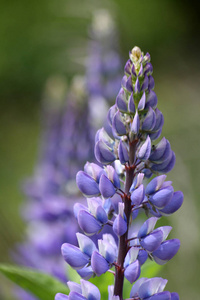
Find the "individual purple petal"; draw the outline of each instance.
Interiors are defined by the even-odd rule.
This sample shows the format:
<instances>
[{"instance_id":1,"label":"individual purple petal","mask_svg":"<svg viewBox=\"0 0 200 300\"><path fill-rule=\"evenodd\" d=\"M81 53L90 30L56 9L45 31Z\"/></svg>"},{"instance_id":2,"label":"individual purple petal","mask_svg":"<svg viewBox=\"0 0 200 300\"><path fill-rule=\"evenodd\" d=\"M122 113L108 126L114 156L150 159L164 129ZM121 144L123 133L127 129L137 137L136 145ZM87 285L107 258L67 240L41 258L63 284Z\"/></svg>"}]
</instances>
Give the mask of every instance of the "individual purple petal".
<instances>
[{"instance_id":1,"label":"individual purple petal","mask_svg":"<svg viewBox=\"0 0 200 300\"><path fill-rule=\"evenodd\" d=\"M71 292L70 292L69 296L69 300L87 300L87 298L86 298L82 295L79 293L73 291Z\"/></svg>"},{"instance_id":2,"label":"individual purple petal","mask_svg":"<svg viewBox=\"0 0 200 300\"><path fill-rule=\"evenodd\" d=\"M146 93L144 92L138 104L138 110L140 111L144 109L146 101Z\"/></svg>"},{"instance_id":3,"label":"individual purple petal","mask_svg":"<svg viewBox=\"0 0 200 300\"><path fill-rule=\"evenodd\" d=\"M180 247L180 241L177 239L170 239L172 240L168 240L162 243L157 250L155 250L152 254L153 257L156 262L156 263L161 264L161 265L166 263L168 261L173 258L178 251Z\"/></svg>"},{"instance_id":4,"label":"individual purple petal","mask_svg":"<svg viewBox=\"0 0 200 300\"><path fill-rule=\"evenodd\" d=\"M151 135L149 135L152 141L153 141L159 138L162 132L162 127L161 129L155 132L151 133L149 134Z\"/></svg>"},{"instance_id":5,"label":"individual purple petal","mask_svg":"<svg viewBox=\"0 0 200 300\"><path fill-rule=\"evenodd\" d=\"M125 258L123 266L124 266L125 269L128 265L129 265L136 261L139 251L139 249L133 246L133 247L130 248L127 253Z\"/></svg>"},{"instance_id":6,"label":"individual purple petal","mask_svg":"<svg viewBox=\"0 0 200 300\"><path fill-rule=\"evenodd\" d=\"M101 297L99 289L93 284L90 282L82 279L80 280L81 284L82 292L83 296L84 296L89 300L100 300Z\"/></svg>"},{"instance_id":7,"label":"individual purple petal","mask_svg":"<svg viewBox=\"0 0 200 300\"><path fill-rule=\"evenodd\" d=\"M138 260L141 266L142 265L146 262L146 261L148 258L148 254L145 250L141 249L138 254Z\"/></svg>"},{"instance_id":8,"label":"individual purple petal","mask_svg":"<svg viewBox=\"0 0 200 300\"><path fill-rule=\"evenodd\" d=\"M162 189L157 192L152 196L150 198L151 203L159 209L161 209L165 207L168 204L172 197L174 191L172 186L170 186L170 187Z\"/></svg>"},{"instance_id":9,"label":"individual purple petal","mask_svg":"<svg viewBox=\"0 0 200 300\"><path fill-rule=\"evenodd\" d=\"M155 85L154 79L151 75L147 78L149 79L148 89L150 90L154 89Z\"/></svg>"},{"instance_id":10,"label":"individual purple petal","mask_svg":"<svg viewBox=\"0 0 200 300\"><path fill-rule=\"evenodd\" d=\"M143 183L144 175L143 173L138 173L137 177L135 178L131 186L130 191L131 192L135 189L136 189Z\"/></svg>"},{"instance_id":11,"label":"individual purple petal","mask_svg":"<svg viewBox=\"0 0 200 300\"><path fill-rule=\"evenodd\" d=\"M140 205L144 199L145 195L145 190L143 185L142 183L139 187L134 190L133 191L131 194L131 198L132 204L136 205Z\"/></svg>"},{"instance_id":12,"label":"individual purple petal","mask_svg":"<svg viewBox=\"0 0 200 300\"><path fill-rule=\"evenodd\" d=\"M150 297L158 292L160 285L164 286L167 282L167 280L157 277L153 277L155 278L146 279L140 286L138 292L139 298L144 299Z\"/></svg>"},{"instance_id":13,"label":"individual purple petal","mask_svg":"<svg viewBox=\"0 0 200 300\"><path fill-rule=\"evenodd\" d=\"M146 300L171 300L171 296L170 292L166 291L164 292L162 292L154 295L150 297L146 298Z\"/></svg>"},{"instance_id":14,"label":"individual purple petal","mask_svg":"<svg viewBox=\"0 0 200 300\"><path fill-rule=\"evenodd\" d=\"M130 129L132 133L137 134L139 133L140 125L140 121L139 116L137 111L136 111L133 121L131 125L131 129Z\"/></svg>"},{"instance_id":15,"label":"individual purple petal","mask_svg":"<svg viewBox=\"0 0 200 300\"><path fill-rule=\"evenodd\" d=\"M70 244L66 243L61 246L61 251L63 256L65 260L71 267L75 269L79 269L85 266L89 261L89 256L83 253L82 252L79 248Z\"/></svg>"},{"instance_id":16,"label":"individual purple petal","mask_svg":"<svg viewBox=\"0 0 200 300\"><path fill-rule=\"evenodd\" d=\"M166 138L164 136L159 143L155 146L153 151L152 152L150 156L150 160L153 161L157 161L161 160L162 162L161 158L163 157L164 153L166 154L166 150L169 153L171 149L170 144Z\"/></svg>"},{"instance_id":17,"label":"individual purple petal","mask_svg":"<svg viewBox=\"0 0 200 300\"><path fill-rule=\"evenodd\" d=\"M143 248L148 251L151 252L155 251L160 245L163 239L163 235L162 231L158 230L155 231L145 237L141 239L140 243Z\"/></svg>"},{"instance_id":18,"label":"individual purple petal","mask_svg":"<svg viewBox=\"0 0 200 300\"><path fill-rule=\"evenodd\" d=\"M131 72L134 77L136 77L136 73L134 63L132 66Z\"/></svg>"},{"instance_id":19,"label":"individual purple petal","mask_svg":"<svg viewBox=\"0 0 200 300\"><path fill-rule=\"evenodd\" d=\"M140 83L138 77L137 78L135 84L135 85L134 89L135 93L139 93L140 91Z\"/></svg>"},{"instance_id":20,"label":"individual purple petal","mask_svg":"<svg viewBox=\"0 0 200 300\"><path fill-rule=\"evenodd\" d=\"M183 202L184 197L182 192L180 191L176 191L173 195L171 199L165 207L161 210L160 211L162 214L167 215L171 214L178 210L181 206Z\"/></svg>"},{"instance_id":21,"label":"individual purple petal","mask_svg":"<svg viewBox=\"0 0 200 300\"><path fill-rule=\"evenodd\" d=\"M124 75L121 82L121 86L126 89L127 76L125 75Z\"/></svg>"},{"instance_id":22,"label":"individual purple petal","mask_svg":"<svg viewBox=\"0 0 200 300\"><path fill-rule=\"evenodd\" d=\"M132 64L130 58L126 63L124 68L124 72L128 74L126 75L131 75L131 70Z\"/></svg>"},{"instance_id":23,"label":"individual purple petal","mask_svg":"<svg viewBox=\"0 0 200 300\"><path fill-rule=\"evenodd\" d=\"M80 293L82 292L80 284L76 283L77 282L68 281L67 284L70 290L70 292L74 291Z\"/></svg>"},{"instance_id":24,"label":"individual purple petal","mask_svg":"<svg viewBox=\"0 0 200 300\"><path fill-rule=\"evenodd\" d=\"M116 98L116 104L119 110L123 112L127 112L127 107L126 96L125 92L123 88L121 88Z\"/></svg>"},{"instance_id":25,"label":"individual purple petal","mask_svg":"<svg viewBox=\"0 0 200 300\"><path fill-rule=\"evenodd\" d=\"M101 194L104 198L108 198L113 196L115 194L116 190L113 184L108 178L108 177L103 174L103 176L102 174L100 179L99 186L99 187Z\"/></svg>"},{"instance_id":26,"label":"individual purple petal","mask_svg":"<svg viewBox=\"0 0 200 300\"><path fill-rule=\"evenodd\" d=\"M77 238L80 250L84 253L87 254L90 258L91 256L93 252L93 251L97 250L95 245L93 241L88 237L78 232L79 233L76 233Z\"/></svg>"},{"instance_id":27,"label":"individual purple petal","mask_svg":"<svg viewBox=\"0 0 200 300\"><path fill-rule=\"evenodd\" d=\"M135 112L135 105L134 101L133 94L132 92L130 98L129 96L128 105L128 109L130 113L134 114Z\"/></svg>"},{"instance_id":28,"label":"individual purple petal","mask_svg":"<svg viewBox=\"0 0 200 300\"><path fill-rule=\"evenodd\" d=\"M117 110L117 109L116 105L112 105L114 106L111 106L108 112L107 119L109 124L112 126L112 124L113 118Z\"/></svg>"},{"instance_id":29,"label":"individual purple petal","mask_svg":"<svg viewBox=\"0 0 200 300\"><path fill-rule=\"evenodd\" d=\"M81 277L82 278L86 280L89 280L94 274L94 273L91 266L87 266L89 267L84 267L81 269L77 270L77 272Z\"/></svg>"},{"instance_id":30,"label":"individual purple petal","mask_svg":"<svg viewBox=\"0 0 200 300\"><path fill-rule=\"evenodd\" d=\"M99 276L106 272L109 268L109 265L105 258L96 251L94 251L91 258L91 265L94 272L97 276Z\"/></svg>"},{"instance_id":31,"label":"individual purple petal","mask_svg":"<svg viewBox=\"0 0 200 300\"><path fill-rule=\"evenodd\" d=\"M138 154L137 156L140 160L145 161L149 158L151 151L151 141L148 135L147 138L145 142L143 144L139 150Z\"/></svg>"},{"instance_id":32,"label":"individual purple petal","mask_svg":"<svg viewBox=\"0 0 200 300\"><path fill-rule=\"evenodd\" d=\"M151 59L150 54L147 52L144 57L144 61L149 62Z\"/></svg>"},{"instance_id":33,"label":"individual purple petal","mask_svg":"<svg viewBox=\"0 0 200 300\"><path fill-rule=\"evenodd\" d=\"M178 293L173 292L172 294L171 292L171 300L179 300L179 296Z\"/></svg>"},{"instance_id":34,"label":"individual purple petal","mask_svg":"<svg viewBox=\"0 0 200 300\"><path fill-rule=\"evenodd\" d=\"M129 76L126 83L126 87L127 91L129 91L131 94L133 91L133 85L132 80L132 76Z\"/></svg>"},{"instance_id":35,"label":"individual purple petal","mask_svg":"<svg viewBox=\"0 0 200 300\"><path fill-rule=\"evenodd\" d=\"M83 194L87 196L92 196L99 195L100 193L98 185L94 179L86 173L83 171L79 171L76 176L76 182L78 187Z\"/></svg>"},{"instance_id":36,"label":"individual purple petal","mask_svg":"<svg viewBox=\"0 0 200 300\"><path fill-rule=\"evenodd\" d=\"M124 164L129 161L129 157L128 150L125 143L121 140L120 141L118 148L118 153L119 159L121 164Z\"/></svg>"},{"instance_id":37,"label":"individual purple petal","mask_svg":"<svg viewBox=\"0 0 200 300\"><path fill-rule=\"evenodd\" d=\"M113 183L116 188L120 188L120 182L119 177L117 173L113 167L109 165L106 168L107 176L108 174L108 179Z\"/></svg>"},{"instance_id":38,"label":"individual purple petal","mask_svg":"<svg viewBox=\"0 0 200 300\"><path fill-rule=\"evenodd\" d=\"M113 226L113 230L117 236L122 236L127 230L127 222L123 219L121 215L117 215L117 216L114 221Z\"/></svg>"},{"instance_id":39,"label":"individual purple petal","mask_svg":"<svg viewBox=\"0 0 200 300\"><path fill-rule=\"evenodd\" d=\"M102 224L92 215L88 212L83 210L80 210L78 216L78 222L80 227L86 234L91 235L95 234L96 233L102 228Z\"/></svg>"},{"instance_id":40,"label":"individual purple petal","mask_svg":"<svg viewBox=\"0 0 200 300\"><path fill-rule=\"evenodd\" d=\"M141 64L139 71L138 76L142 76L143 74L143 65Z\"/></svg>"},{"instance_id":41,"label":"individual purple petal","mask_svg":"<svg viewBox=\"0 0 200 300\"><path fill-rule=\"evenodd\" d=\"M158 176L151 180L148 184L146 188L146 194L149 195L150 195L158 191L162 186L167 176L165 175L162 175Z\"/></svg>"},{"instance_id":42,"label":"individual purple petal","mask_svg":"<svg viewBox=\"0 0 200 300\"><path fill-rule=\"evenodd\" d=\"M137 236L139 237L137 238L141 238L144 237L150 233L151 232L152 232L158 219L156 217L152 217L148 219L143 223L143 224L140 229Z\"/></svg>"},{"instance_id":43,"label":"individual purple petal","mask_svg":"<svg viewBox=\"0 0 200 300\"><path fill-rule=\"evenodd\" d=\"M114 116L112 125L114 130L114 132L118 133L116 134L119 135L125 135L126 133L126 128L122 120L121 114L120 111L117 111L115 115Z\"/></svg>"},{"instance_id":44,"label":"individual purple petal","mask_svg":"<svg viewBox=\"0 0 200 300\"><path fill-rule=\"evenodd\" d=\"M165 241L169 234L172 229L172 227L170 226L163 226L161 227L160 227L154 230L154 232L158 230L161 231L162 231L163 235L163 239L162 242Z\"/></svg>"},{"instance_id":45,"label":"individual purple petal","mask_svg":"<svg viewBox=\"0 0 200 300\"><path fill-rule=\"evenodd\" d=\"M126 278L131 284L137 280L140 275L140 265L138 260L137 260L131 264L125 269L124 274L124 275Z\"/></svg>"},{"instance_id":46,"label":"individual purple petal","mask_svg":"<svg viewBox=\"0 0 200 300\"><path fill-rule=\"evenodd\" d=\"M109 241L99 239L98 242L99 253L105 258L108 263L113 263L116 259L117 255L116 250L118 250L114 247L113 246Z\"/></svg>"},{"instance_id":47,"label":"individual purple petal","mask_svg":"<svg viewBox=\"0 0 200 300\"><path fill-rule=\"evenodd\" d=\"M97 160L98 161L103 164L108 164L114 161L116 158L111 149L101 140L99 140L95 145L95 156Z\"/></svg>"},{"instance_id":48,"label":"individual purple petal","mask_svg":"<svg viewBox=\"0 0 200 300\"><path fill-rule=\"evenodd\" d=\"M149 75L153 72L153 68L151 63L149 62L145 65L144 70L145 74Z\"/></svg>"},{"instance_id":49,"label":"individual purple petal","mask_svg":"<svg viewBox=\"0 0 200 300\"><path fill-rule=\"evenodd\" d=\"M75 203L75 204L73 208L74 214L77 220L77 217L80 210L84 210L88 211L88 208L84 205L80 203Z\"/></svg>"},{"instance_id":50,"label":"individual purple petal","mask_svg":"<svg viewBox=\"0 0 200 300\"><path fill-rule=\"evenodd\" d=\"M55 296L55 300L68 300L69 298L67 295L59 293L58 292Z\"/></svg>"},{"instance_id":51,"label":"individual purple petal","mask_svg":"<svg viewBox=\"0 0 200 300\"><path fill-rule=\"evenodd\" d=\"M98 184L101 175L102 173L103 172L104 172L103 168L98 165L94 163L91 163L87 162L84 167L84 171L90 176L95 179L95 180Z\"/></svg>"},{"instance_id":52,"label":"individual purple petal","mask_svg":"<svg viewBox=\"0 0 200 300\"><path fill-rule=\"evenodd\" d=\"M157 98L156 94L153 90L149 90L151 91L147 94L147 99L146 103L145 108L146 109L150 107L155 108L157 104Z\"/></svg>"},{"instance_id":53,"label":"individual purple petal","mask_svg":"<svg viewBox=\"0 0 200 300\"><path fill-rule=\"evenodd\" d=\"M104 209L100 204L97 208L95 216L100 223L105 224L107 223L108 219L105 209Z\"/></svg>"},{"instance_id":54,"label":"individual purple petal","mask_svg":"<svg viewBox=\"0 0 200 300\"><path fill-rule=\"evenodd\" d=\"M176 158L174 153L172 150L172 156L170 161L166 167L164 169L160 170L159 171L159 172L166 173L170 172L173 168L175 164L176 160ZM153 166L154 168L154 170L156 170L155 165Z\"/></svg>"},{"instance_id":55,"label":"individual purple petal","mask_svg":"<svg viewBox=\"0 0 200 300\"><path fill-rule=\"evenodd\" d=\"M151 131L155 125L156 120L156 116L154 111L150 106L147 114L148 115L146 115L142 125L142 130L147 131Z\"/></svg>"},{"instance_id":56,"label":"individual purple petal","mask_svg":"<svg viewBox=\"0 0 200 300\"><path fill-rule=\"evenodd\" d=\"M148 76L145 74L143 83L142 84L141 91L145 91L148 87L148 81L149 83Z\"/></svg>"}]
</instances>

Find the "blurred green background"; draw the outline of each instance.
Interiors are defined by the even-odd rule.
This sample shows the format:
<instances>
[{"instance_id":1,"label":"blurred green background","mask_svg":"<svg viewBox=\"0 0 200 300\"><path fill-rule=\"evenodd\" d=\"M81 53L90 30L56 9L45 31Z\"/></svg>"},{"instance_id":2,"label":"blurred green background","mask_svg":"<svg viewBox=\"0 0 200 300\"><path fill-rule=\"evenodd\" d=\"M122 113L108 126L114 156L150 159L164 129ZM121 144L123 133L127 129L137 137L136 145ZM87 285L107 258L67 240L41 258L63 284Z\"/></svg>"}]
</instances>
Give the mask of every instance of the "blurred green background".
<instances>
[{"instance_id":1,"label":"blurred green background","mask_svg":"<svg viewBox=\"0 0 200 300\"><path fill-rule=\"evenodd\" d=\"M163 112L165 119L163 133L169 140L177 158L177 162L175 168L167 177L173 180L175 189L184 191L185 199L183 207L166 221L174 227L171 236L179 238L182 246L178 254L163 270L161 275L169 280L168 289L179 293L182 300L199 298L200 255L199 228L200 188L199 179L200 162L199 158L200 140L200 103L199 99L200 89L200 63L199 46L200 26L199 21L200 3L193 1L153 0L149 1L141 0L92 1L51 0L9 1L1 0L0 7L0 123L0 249L1 262L10 262L10 250L23 237L24 226L19 213L21 204L24 200L20 188L22 181L32 173L36 158L40 131L40 110L45 84L49 77L58 76L69 82L73 74L82 73L85 69L78 62L86 54L88 34L88 26L91 20L92 10L99 7L109 9L114 17L119 34L120 51L124 63L128 58L128 51L135 45L140 46L144 52L148 51L151 55L154 69L155 89L159 102L158 107ZM8 295L8 282L1 277L1 289Z\"/></svg>"}]
</instances>

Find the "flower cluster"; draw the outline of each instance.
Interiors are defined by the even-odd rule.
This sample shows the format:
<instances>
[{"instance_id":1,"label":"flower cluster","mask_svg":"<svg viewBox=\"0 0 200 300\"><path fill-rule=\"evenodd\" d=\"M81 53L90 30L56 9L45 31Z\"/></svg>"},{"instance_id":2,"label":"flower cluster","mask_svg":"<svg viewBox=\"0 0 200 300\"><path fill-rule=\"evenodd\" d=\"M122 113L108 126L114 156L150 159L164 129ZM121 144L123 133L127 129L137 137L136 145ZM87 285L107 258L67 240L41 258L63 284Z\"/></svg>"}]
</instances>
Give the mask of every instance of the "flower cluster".
<instances>
[{"instance_id":1,"label":"flower cluster","mask_svg":"<svg viewBox=\"0 0 200 300\"><path fill-rule=\"evenodd\" d=\"M154 91L154 80L152 76L152 67L149 54L144 55L138 47L134 47L130 53L130 57L125 66L125 74L122 80L121 88L116 98L116 103L109 109L106 128L99 129L96 134L94 154L99 164L91 163L86 163L84 170L77 173L76 180L79 189L87 198L87 206L79 203L74 205L74 213L80 227L85 235L77 233L78 247L67 243L62 245L62 254L66 262L79 273L84 280L88 280L93 276L99 276L108 271L113 272L115 276L114 286L109 287L109 300L123 300L123 288L124 276L131 284L136 282L132 288L129 299L140 300L171 300L179 299L178 294L163 291L167 281L161 278L141 278L137 280L140 276L141 267L149 257L159 264L164 264L175 256L180 246L180 241L176 239L167 239L172 227L170 226L155 227L157 221L162 215L167 216L175 212L181 207L183 200L183 195L181 191L174 191L171 181L166 181L166 175L173 167L175 163L175 156L167 139L162 138L160 142L154 145L154 141L160 136L164 122L163 115L157 107L157 97ZM70 297L74 291L73 287L69 296L57 294L55 299L100 299L96 289L91 288L91 294L89 298L79 287L76 289L77 297ZM133 221L143 210L148 218L137 231L131 230ZM110 226L114 234L105 234L98 241L98 248L92 241L90 237L100 232L106 226ZM148 179L154 175L153 179Z\"/></svg>"}]
</instances>

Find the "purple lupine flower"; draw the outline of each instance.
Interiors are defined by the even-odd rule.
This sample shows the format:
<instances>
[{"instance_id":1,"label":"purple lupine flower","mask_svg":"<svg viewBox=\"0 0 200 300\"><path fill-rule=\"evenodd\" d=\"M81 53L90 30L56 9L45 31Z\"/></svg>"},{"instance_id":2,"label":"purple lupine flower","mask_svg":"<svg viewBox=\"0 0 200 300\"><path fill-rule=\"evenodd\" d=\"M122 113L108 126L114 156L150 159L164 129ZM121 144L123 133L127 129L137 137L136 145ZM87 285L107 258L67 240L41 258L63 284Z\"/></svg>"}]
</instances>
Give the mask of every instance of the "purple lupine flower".
<instances>
[{"instance_id":1,"label":"purple lupine flower","mask_svg":"<svg viewBox=\"0 0 200 300\"><path fill-rule=\"evenodd\" d=\"M118 242L106 243L104 237L98 241L98 249L93 251L88 264L93 271L93 276L99 276L114 267L115 282L114 287L109 287L109 300L123 300L123 288L124 276L131 284L135 282L131 290L130 299L137 300L152 300L161 299L166 300L179 299L178 294L164 291L167 280L160 278L139 278L141 267L149 257L159 264L163 264L173 258L180 246L180 241L176 239L167 239L172 227L168 226L155 227L158 219L163 215L167 215L176 211L181 205L183 201L183 195L180 191L174 192L171 181L166 181L166 175L162 174L168 172L173 168L175 161L175 156L168 141L164 137L155 147L154 140L161 134L163 123L163 115L157 108L157 97L154 91L154 81L152 76L153 68L150 62L150 54L144 55L138 47L134 47L130 53L130 57L125 66L125 75L122 80L120 91L116 99L116 104L110 108L107 119L109 132L106 133L105 128L98 130L96 136L95 155L97 160L105 166L105 172L101 173L100 180L96 181L101 194L98 198L98 205L96 198L90 198L89 205L81 210L76 208L79 212L84 211L85 219L78 220L80 227L86 222L90 231L85 233L89 235L92 231L96 232L99 228L108 225L112 227L113 231L118 238ZM136 230L131 232L131 224L136 211L136 217L139 210L150 217ZM107 215L102 223L95 212L99 206ZM147 184L144 179L148 179L154 174L158 175ZM118 204L114 206L116 194L120 196ZM94 223L90 221L88 214L92 215ZM84 184L88 184L87 177ZM77 185L81 184L78 178ZM81 251L80 262L83 256ZM93 184L91 184L91 192L93 189ZM116 170L114 171L113 164Z\"/></svg>"}]
</instances>

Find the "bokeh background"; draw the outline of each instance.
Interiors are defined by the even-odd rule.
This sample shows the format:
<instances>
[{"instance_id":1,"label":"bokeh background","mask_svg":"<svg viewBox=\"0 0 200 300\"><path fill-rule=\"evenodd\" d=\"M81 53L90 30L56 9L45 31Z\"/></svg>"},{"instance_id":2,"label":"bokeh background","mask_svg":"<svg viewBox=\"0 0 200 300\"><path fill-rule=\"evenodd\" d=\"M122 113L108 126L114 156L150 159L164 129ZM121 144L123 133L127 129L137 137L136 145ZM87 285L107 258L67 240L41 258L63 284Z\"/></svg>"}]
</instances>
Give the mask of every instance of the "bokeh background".
<instances>
[{"instance_id":1,"label":"bokeh background","mask_svg":"<svg viewBox=\"0 0 200 300\"><path fill-rule=\"evenodd\" d=\"M41 127L41 101L43 97L46 84L50 78L59 78L57 92L60 97L64 97L65 88L59 83L64 82L67 86L73 75L83 73L84 69L80 62L87 50L88 32L88 27L91 21L92 11L97 8L106 8L112 13L119 33L119 43L121 56L124 63L127 59L129 50L135 45L140 46L144 52L148 51L151 55L154 69L155 89L159 103L159 109L163 112L165 119L163 133L169 140L177 158L175 169L167 177L173 180L175 190L182 190L186 196L183 207L166 221L174 227L171 237L179 237L182 246L178 254L163 270L161 275L169 280L168 289L179 293L182 300L199 298L200 254L199 220L200 198L199 172L200 168L199 152L200 146L200 70L200 57L199 53L200 39L200 28L199 19L200 5L197 1L165 0L153 0L149 1L141 0L90 1L52 0L9 1L1 0L0 7L0 129L0 262L10 262L10 250L14 248L15 243L21 240L25 229L25 225L20 216L20 206L25 200L20 188L23 181L26 177L32 174L37 155L38 144ZM0 287L4 292L6 300L9 299L9 282L0 276Z\"/></svg>"}]
</instances>

